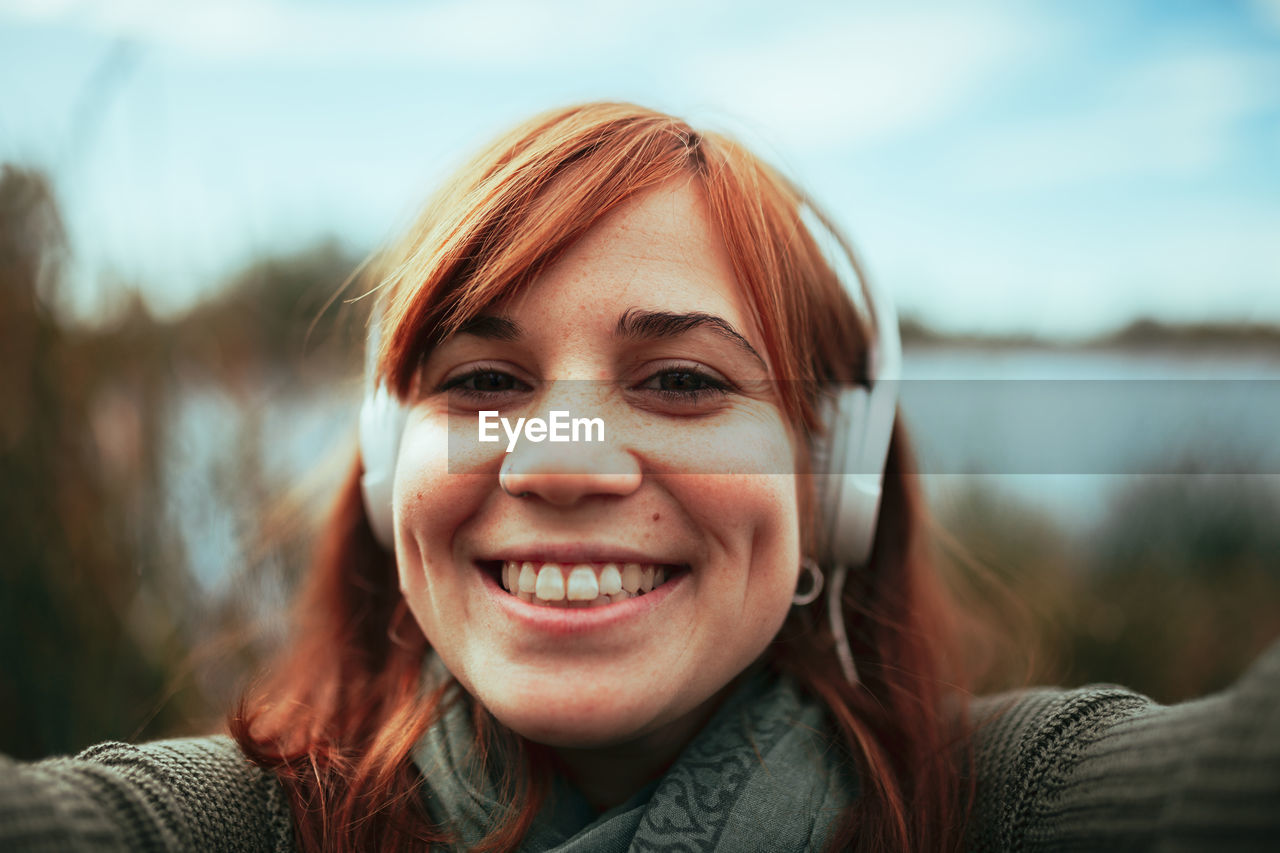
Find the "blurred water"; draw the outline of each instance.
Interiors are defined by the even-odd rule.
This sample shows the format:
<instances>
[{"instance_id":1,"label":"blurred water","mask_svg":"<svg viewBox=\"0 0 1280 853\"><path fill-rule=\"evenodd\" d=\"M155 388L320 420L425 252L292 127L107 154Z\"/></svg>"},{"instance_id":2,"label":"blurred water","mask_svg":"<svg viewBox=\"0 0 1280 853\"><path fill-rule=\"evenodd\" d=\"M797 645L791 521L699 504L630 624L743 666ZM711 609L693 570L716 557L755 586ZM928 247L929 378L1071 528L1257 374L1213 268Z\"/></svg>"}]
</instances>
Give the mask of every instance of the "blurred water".
<instances>
[{"instance_id":1,"label":"blurred water","mask_svg":"<svg viewBox=\"0 0 1280 853\"><path fill-rule=\"evenodd\" d=\"M994 380L1174 380L1219 379L1242 380L1280 378L1280 351L1261 348L1188 351L1176 348L1112 349L1073 350L1036 347L1003 347L995 349L949 346L927 346L905 349L903 373L905 379Z\"/></svg>"},{"instance_id":2,"label":"blurred water","mask_svg":"<svg viewBox=\"0 0 1280 853\"><path fill-rule=\"evenodd\" d=\"M343 465L334 455L354 458L356 406L348 389L300 390L281 378L233 393L212 382L184 384L166 415L165 446L162 452L162 489L165 515L172 524L192 576L205 590L218 587L228 576L246 567L252 553L261 551L258 538L264 516L283 501L291 487L309 478L318 468Z\"/></svg>"},{"instance_id":3,"label":"blurred water","mask_svg":"<svg viewBox=\"0 0 1280 853\"><path fill-rule=\"evenodd\" d=\"M902 412L917 446L929 493L937 502L976 486L999 491L1047 514L1071 532L1082 533L1101 521L1116 490L1140 477L1170 477L1195 473L1199 479L1225 481L1247 475L1280 488L1280 351L1062 350L1035 348L981 349L965 347L925 347L905 352Z\"/></svg>"},{"instance_id":4,"label":"blurred water","mask_svg":"<svg viewBox=\"0 0 1280 853\"><path fill-rule=\"evenodd\" d=\"M1192 470L1227 478L1249 470L1279 484L1280 352L1091 351L926 347L905 353L902 410L922 461L928 493L939 502L978 483L1046 512L1068 531L1085 531L1100 520L1115 489L1139 476L1174 476L1170 472ZM184 550L192 574L205 589L213 589L245 562L262 516L290 486L338 453L352 454L357 403L350 388L299 389L281 377L235 393L212 383L186 383L167 415L162 479L166 513ZM1084 421L1096 426L1082 437L1077 425L1084 405Z\"/></svg>"}]
</instances>

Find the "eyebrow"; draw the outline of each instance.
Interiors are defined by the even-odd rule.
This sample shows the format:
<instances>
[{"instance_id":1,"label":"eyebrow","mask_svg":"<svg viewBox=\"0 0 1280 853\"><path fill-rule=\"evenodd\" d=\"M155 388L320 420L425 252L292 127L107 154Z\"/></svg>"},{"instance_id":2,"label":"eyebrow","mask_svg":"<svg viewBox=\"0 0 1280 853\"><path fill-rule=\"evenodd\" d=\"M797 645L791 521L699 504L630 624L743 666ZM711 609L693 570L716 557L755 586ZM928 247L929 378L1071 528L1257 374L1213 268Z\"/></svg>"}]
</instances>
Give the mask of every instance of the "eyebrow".
<instances>
[{"instance_id":1,"label":"eyebrow","mask_svg":"<svg viewBox=\"0 0 1280 853\"><path fill-rule=\"evenodd\" d=\"M698 328L704 328L733 343L746 354L755 359L761 367L767 369L765 361L743 336L727 321L718 316L701 312L678 313L629 309L619 319L616 332L623 337L646 339L658 339L675 337Z\"/></svg>"},{"instance_id":2,"label":"eyebrow","mask_svg":"<svg viewBox=\"0 0 1280 853\"><path fill-rule=\"evenodd\" d=\"M507 317L491 315L479 315L468 320L459 328L456 334L467 334L485 339L511 342L519 340L523 335L523 330L519 324Z\"/></svg>"},{"instance_id":3,"label":"eyebrow","mask_svg":"<svg viewBox=\"0 0 1280 853\"><path fill-rule=\"evenodd\" d=\"M695 329L704 328L731 342L767 370L767 363L750 344L729 322L718 316L702 312L681 313L645 310L633 308L627 310L618 320L616 331L622 337L634 339L660 339L677 337ZM479 315L468 320L459 329L457 334L466 334L485 339L513 342L523 338L524 330L518 323L507 317L495 315Z\"/></svg>"}]
</instances>

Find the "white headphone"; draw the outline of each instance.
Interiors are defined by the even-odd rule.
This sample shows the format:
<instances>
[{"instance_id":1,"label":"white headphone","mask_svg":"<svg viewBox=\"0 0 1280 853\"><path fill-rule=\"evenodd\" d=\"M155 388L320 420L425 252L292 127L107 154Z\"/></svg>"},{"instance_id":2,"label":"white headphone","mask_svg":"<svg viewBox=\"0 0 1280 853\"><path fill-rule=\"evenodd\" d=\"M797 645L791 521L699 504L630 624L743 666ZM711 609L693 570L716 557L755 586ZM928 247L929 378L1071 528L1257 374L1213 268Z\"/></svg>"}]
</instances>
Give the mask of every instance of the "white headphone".
<instances>
[{"instance_id":1,"label":"white headphone","mask_svg":"<svg viewBox=\"0 0 1280 853\"><path fill-rule=\"evenodd\" d=\"M891 300L859 275L841 241L807 204L801 207L801 218L849 295L869 322L871 335L867 374L869 387L845 386L832 395L821 417L827 432L813 449L813 472L822 476L819 495L820 539L816 556L822 565L862 566L869 559L874 539L886 461L894 424L902 358L897 316Z\"/></svg>"},{"instance_id":2,"label":"white headphone","mask_svg":"<svg viewBox=\"0 0 1280 853\"><path fill-rule=\"evenodd\" d=\"M841 241L807 204L801 206L801 218L854 303L869 320L872 334L868 356L868 386L843 387L830 397L822 416L826 431L813 450L813 472L819 476L818 508L820 521L817 557L820 564L832 567L832 576L827 582L828 610L843 670L850 683L857 683L856 671L848 645L840 601L848 568L865 565L870 557L878 517L884 473L895 417L902 358L897 316L890 299L859 275ZM376 361L379 344L379 325L377 312L370 321L366 347L365 392L359 419L359 444L363 469L361 484L365 510L376 540L388 550L395 550L392 499L396 462L407 417L407 407L377 378Z\"/></svg>"},{"instance_id":3,"label":"white headphone","mask_svg":"<svg viewBox=\"0 0 1280 853\"><path fill-rule=\"evenodd\" d=\"M900 335L896 311L889 297L858 273L845 246L809 205L802 205L801 218L854 303L861 308L871 328L866 387L848 386L836 390L822 415L826 433L813 449L813 472L819 476L819 564L831 566L831 576L826 585L828 616L836 642L837 655L847 682L855 685L859 680L848 641L841 602L848 569L863 566L869 561L878 521L885 467L894 425L902 360Z\"/></svg>"},{"instance_id":4,"label":"white headphone","mask_svg":"<svg viewBox=\"0 0 1280 853\"><path fill-rule=\"evenodd\" d=\"M394 531L392 502L395 469L408 412L407 407L377 377L377 358L380 342L380 312L376 308L370 318L366 344L364 380L364 396L359 417L359 447L362 465L361 486L365 512L376 539L387 551L394 551Z\"/></svg>"}]
</instances>

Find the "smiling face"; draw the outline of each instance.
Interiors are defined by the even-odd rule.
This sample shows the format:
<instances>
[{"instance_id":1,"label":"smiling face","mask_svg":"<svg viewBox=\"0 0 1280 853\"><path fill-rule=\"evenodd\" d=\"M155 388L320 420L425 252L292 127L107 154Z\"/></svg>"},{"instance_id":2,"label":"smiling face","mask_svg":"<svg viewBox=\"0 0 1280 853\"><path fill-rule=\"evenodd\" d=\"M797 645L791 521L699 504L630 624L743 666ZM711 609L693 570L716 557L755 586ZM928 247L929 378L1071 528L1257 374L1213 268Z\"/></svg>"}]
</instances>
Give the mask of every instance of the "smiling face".
<instances>
[{"instance_id":1,"label":"smiling face","mask_svg":"<svg viewBox=\"0 0 1280 853\"><path fill-rule=\"evenodd\" d=\"M401 445L393 501L401 588L429 642L459 681L505 725L532 740L560 747L591 747L691 734L721 690L764 651L786 617L797 580L800 547L793 433L778 406L759 334L695 184L677 183L646 193L606 216L517 296L495 305L429 353ZM559 411L603 420L604 441L554 443L521 437L509 454L506 433L495 443L477 443L477 413L498 410L510 423ZM650 573L666 581L641 595L626 594Z\"/></svg>"}]
</instances>

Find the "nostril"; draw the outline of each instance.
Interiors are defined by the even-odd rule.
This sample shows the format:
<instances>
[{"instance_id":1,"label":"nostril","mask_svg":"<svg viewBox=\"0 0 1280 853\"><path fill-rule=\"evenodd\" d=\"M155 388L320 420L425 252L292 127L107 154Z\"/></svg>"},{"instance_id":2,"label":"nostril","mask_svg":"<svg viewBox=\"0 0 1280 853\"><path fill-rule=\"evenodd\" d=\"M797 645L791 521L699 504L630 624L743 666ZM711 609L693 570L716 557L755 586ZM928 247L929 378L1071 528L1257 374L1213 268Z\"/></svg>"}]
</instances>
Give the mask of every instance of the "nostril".
<instances>
[{"instance_id":1,"label":"nostril","mask_svg":"<svg viewBox=\"0 0 1280 853\"><path fill-rule=\"evenodd\" d=\"M512 491L508 486L507 482L504 478L500 477L499 482L501 488L510 496L519 499L527 498L532 496L532 493L527 490L516 492Z\"/></svg>"},{"instance_id":2,"label":"nostril","mask_svg":"<svg viewBox=\"0 0 1280 853\"><path fill-rule=\"evenodd\" d=\"M499 477L499 485L509 496L524 499L536 497L555 505L566 506L588 497L602 495L622 496L636 491L641 483L641 475L638 469L633 473L615 473L585 472L577 473L528 471L519 473L504 470Z\"/></svg>"},{"instance_id":3,"label":"nostril","mask_svg":"<svg viewBox=\"0 0 1280 853\"><path fill-rule=\"evenodd\" d=\"M560 506L566 506L588 496L599 495L629 495L640 487L642 478L640 462L632 453L615 445L606 448L563 445L549 449L544 443L518 447L504 459L499 474L499 485L508 495L525 499L535 497Z\"/></svg>"}]
</instances>

